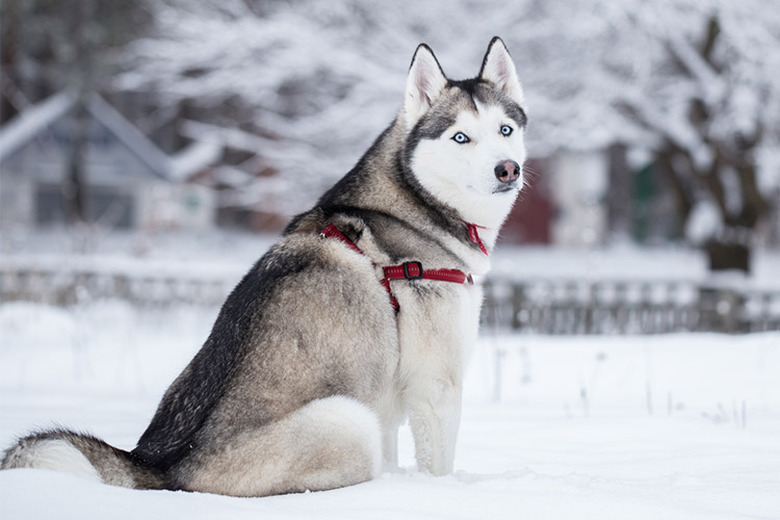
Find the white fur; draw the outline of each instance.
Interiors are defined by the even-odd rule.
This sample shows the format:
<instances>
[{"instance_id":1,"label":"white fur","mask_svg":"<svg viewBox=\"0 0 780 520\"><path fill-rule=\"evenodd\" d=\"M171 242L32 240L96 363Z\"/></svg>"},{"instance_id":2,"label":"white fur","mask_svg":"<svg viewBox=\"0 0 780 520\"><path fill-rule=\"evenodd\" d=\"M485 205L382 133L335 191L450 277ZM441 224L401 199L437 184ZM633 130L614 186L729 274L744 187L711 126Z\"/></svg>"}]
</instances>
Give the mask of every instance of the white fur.
<instances>
[{"instance_id":1,"label":"white fur","mask_svg":"<svg viewBox=\"0 0 780 520\"><path fill-rule=\"evenodd\" d=\"M20 453L20 460L16 461L15 467L23 467L52 470L66 473L97 482L103 482L97 470L82 453L66 440L58 439L37 440L31 448Z\"/></svg>"},{"instance_id":2,"label":"white fur","mask_svg":"<svg viewBox=\"0 0 780 520\"><path fill-rule=\"evenodd\" d=\"M343 396L335 396L328 398L315 400L301 410L307 416L305 421L318 425L321 435L326 438L339 437L347 444L351 444L360 448L363 452L351 454L354 458L363 457L370 462L371 479L377 477L381 471L382 461L382 441L379 421L377 415L365 405L353 399Z\"/></svg>"},{"instance_id":3,"label":"white fur","mask_svg":"<svg viewBox=\"0 0 780 520\"><path fill-rule=\"evenodd\" d=\"M523 129L505 114L502 108L496 105L487 105L477 102L477 112L465 111L459 114L453 126L437 140L426 139L419 143L412 158L412 169L423 186L438 199L459 211L463 219L495 230L499 228L512 208L518 191L522 186L522 174L511 191L497 192L504 185L495 177L494 168L501 161L512 160L522 167L526 157ZM465 144L456 143L452 138L458 132L463 132L470 138L470 142ZM502 125L510 125L515 131L508 137L501 134Z\"/></svg>"},{"instance_id":4,"label":"white fur","mask_svg":"<svg viewBox=\"0 0 780 520\"><path fill-rule=\"evenodd\" d=\"M431 306L414 297L412 286L399 286L396 293L404 311L399 316L399 340L401 344L401 358L399 366L400 395L401 405L408 415L415 444L415 451L418 469L436 475L444 475L453 472L455 451L459 427L464 367L476 338L482 290L477 286L447 285L449 295L438 300L437 305ZM386 432L385 439L393 441L393 432Z\"/></svg>"}]
</instances>

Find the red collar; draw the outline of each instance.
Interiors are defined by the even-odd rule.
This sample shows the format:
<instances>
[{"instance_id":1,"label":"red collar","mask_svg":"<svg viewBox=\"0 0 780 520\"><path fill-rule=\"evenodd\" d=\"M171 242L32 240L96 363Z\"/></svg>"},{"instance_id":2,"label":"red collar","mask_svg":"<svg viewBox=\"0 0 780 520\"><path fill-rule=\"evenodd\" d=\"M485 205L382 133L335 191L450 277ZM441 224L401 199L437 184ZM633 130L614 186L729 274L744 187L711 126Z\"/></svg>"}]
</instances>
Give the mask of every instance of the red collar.
<instances>
[{"instance_id":1,"label":"red collar","mask_svg":"<svg viewBox=\"0 0 780 520\"><path fill-rule=\"evenodd\" d=\"M427 279L462 284L466 283L473 284L471 275L457 269L424 269L420 261L409 261L402 264L382 267L384 277L379 281L388 293L391 304L396 312L400 311L400 306L391 289L390 280L404 279L408 280ZM335 225L329 224L320 233L321 238L335 238L341 241L348 247L361 255L366 255L363 251L343 234ZM469 235L472 240L479 245L482 251L487 255L487 251L476 230L477 226L469 223ZM472 225L474 235L476 239L472 238Z\"/></svg>"}]
</instances>

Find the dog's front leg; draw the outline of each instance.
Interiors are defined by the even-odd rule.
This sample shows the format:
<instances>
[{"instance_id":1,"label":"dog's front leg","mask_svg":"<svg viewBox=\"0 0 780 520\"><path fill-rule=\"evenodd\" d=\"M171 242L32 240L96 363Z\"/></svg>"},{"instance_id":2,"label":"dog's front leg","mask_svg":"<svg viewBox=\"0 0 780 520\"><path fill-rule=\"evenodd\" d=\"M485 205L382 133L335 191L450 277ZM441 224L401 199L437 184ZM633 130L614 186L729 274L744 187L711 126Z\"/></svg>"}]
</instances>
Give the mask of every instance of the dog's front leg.
<instances>
[{"instance_id":1,"label":"dog's front leg","mask_svg":"<svg viewBox=\"0 0 780 520\"><path fill-rule=\"evenodd\" d=\"M400 380L404 382L403 398L404 408L408 415L415 443L415 451L418 469L436 475L444 475L453 472L455 451L461 414L463 367L470 347L476 340L479 312L479 293L472 291L474 298L431 299L415 308L407 306L409 322L401 321L399 326L401 346Z\"/></svg>"},{"instance_id":2,"label":"dog's front leg","mask_svg":"<svg viewBox=\"0 0 780 520\"><path fill-rule=\"evenodd\" d=\"M424 396L410 404L410 414L409 418L415 445L415 451L418 469L438 476L452 473L461 412L461 384L441 383L439 387L427 400Z\"/></svg>"}]
</instances>

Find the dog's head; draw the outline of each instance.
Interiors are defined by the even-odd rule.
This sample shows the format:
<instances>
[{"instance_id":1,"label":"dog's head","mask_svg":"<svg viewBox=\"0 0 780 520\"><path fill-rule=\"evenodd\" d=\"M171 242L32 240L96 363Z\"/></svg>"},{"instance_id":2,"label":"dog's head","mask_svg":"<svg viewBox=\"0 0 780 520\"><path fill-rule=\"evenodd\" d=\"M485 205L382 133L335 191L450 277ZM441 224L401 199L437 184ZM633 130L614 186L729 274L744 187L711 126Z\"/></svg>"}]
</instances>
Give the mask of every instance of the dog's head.
<instances>
[{"instance_id":1,"label":"dog's head","mask_svg":"<svg viewBox=\"0 0 780 520\"><path fill-rule=\"evenodd\" d=\"M522 166L526 158L524 139L526 115L523 109L523 93L511 58L502 40L496 37L490 42L478 76L470 80L454 81L447 79L431 49L424 44L419 46L413 58L407 82L406 95L401 116L407 132L406 158L411 171L421 186L437 199L458 211L464 220L491 227L497 227L503 222L523 184Z\"/></svg>"}]
</instances>

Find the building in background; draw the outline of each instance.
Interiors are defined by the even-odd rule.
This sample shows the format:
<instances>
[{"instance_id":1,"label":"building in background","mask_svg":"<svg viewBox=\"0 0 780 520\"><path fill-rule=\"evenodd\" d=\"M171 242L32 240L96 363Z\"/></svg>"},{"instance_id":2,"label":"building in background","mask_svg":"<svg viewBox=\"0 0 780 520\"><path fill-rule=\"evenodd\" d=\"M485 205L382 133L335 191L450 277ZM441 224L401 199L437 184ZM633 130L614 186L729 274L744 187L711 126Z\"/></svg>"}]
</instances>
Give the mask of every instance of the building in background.
<instances>
[{"instance_id":1,"label":"building in background","mask_svg":"<svg viewBox=\"0 0 780 520\"><path fill-rule=\"evenodd\" d=\"M86 101L87 139L85 162L87 190L87 202L92 220L105 227L123 229L204 228L213 225L215 208L213 193L207 188L186 181L217 160L221 151L218 146L208 143L195 142L174 156L164 153L129 121L97 94L91 94ZM63 91L20 113L0 130L0 221L3 228L29 229L64 224L65 214L62 199L62 189L74 121L75 97Z\"/></svg>"}]
</instances>

